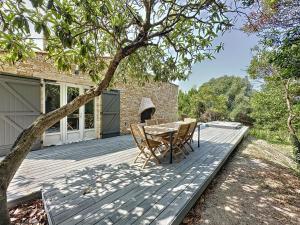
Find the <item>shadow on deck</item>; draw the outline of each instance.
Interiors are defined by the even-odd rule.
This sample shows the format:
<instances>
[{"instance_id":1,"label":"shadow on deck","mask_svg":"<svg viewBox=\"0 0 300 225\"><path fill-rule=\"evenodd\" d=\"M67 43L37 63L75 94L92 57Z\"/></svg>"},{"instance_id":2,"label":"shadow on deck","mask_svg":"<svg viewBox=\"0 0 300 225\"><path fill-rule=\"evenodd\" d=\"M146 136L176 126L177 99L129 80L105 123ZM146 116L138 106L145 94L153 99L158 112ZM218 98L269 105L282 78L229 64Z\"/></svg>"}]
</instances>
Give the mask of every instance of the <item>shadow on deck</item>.
<instances>
[{"instance_id":1,"label":"shadow on deck","mask_svg":"<svg viewBox=\"0 0 300 225\"><path fill-rule=\"evenodd\" d=\"M158 166L154 164L143 170L137 165L132 164L137 151L130 136L123 136L107 139L90 141L83 143L53 147L39 151L30 153L24 164L14 179L9 190L9 195L11 199L24 195L30 191L42 189L42 194L51 224L179 224L188 211L203 192L232 151L247 132L247 128L235 129L226 129L209 127L201 130L201 145L198 149L194 141L195 152L190 153L187 158L178 163L168 164L167 160Z\"/></svg>"}]
</instances>

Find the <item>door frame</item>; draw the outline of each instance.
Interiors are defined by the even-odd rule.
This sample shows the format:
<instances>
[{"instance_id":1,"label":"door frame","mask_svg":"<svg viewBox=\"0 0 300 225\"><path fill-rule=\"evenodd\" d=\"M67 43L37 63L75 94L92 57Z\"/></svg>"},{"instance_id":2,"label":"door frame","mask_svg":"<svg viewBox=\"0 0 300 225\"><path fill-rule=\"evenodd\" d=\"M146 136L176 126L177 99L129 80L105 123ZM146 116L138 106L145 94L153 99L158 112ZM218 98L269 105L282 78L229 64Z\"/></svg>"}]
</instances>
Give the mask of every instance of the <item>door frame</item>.
<instances>
[{"instance_id":1,"label":"door frame","mask_svg":"<svg viewBox=\"0 0 300 225\"><path fill-rule=\"evenodd\" d=\"M65 144L87 140L94 139L96 138L96 102L94 98L94 128L89 129L85 129L85 105L79 108L79 130L73 131L67 131L67 116L60 120L60 132L50 133L44 132L43 136L43 140L44 146L58 145ZM43 107L43 114L46 110L46 106L45 102L46 94L45 90L47 84L56 85L60 87L60 107L64 106L67 102L67 88L72 87L79 88L79 95L83 94L85 89L89 89L89 86L73 84L69 83L50 81L46 80L42 82ZM67 137L77 133L78 133L78 138L73 139ZM89 131L89 136L84 135Z\"/></svg>"}]
</instances>

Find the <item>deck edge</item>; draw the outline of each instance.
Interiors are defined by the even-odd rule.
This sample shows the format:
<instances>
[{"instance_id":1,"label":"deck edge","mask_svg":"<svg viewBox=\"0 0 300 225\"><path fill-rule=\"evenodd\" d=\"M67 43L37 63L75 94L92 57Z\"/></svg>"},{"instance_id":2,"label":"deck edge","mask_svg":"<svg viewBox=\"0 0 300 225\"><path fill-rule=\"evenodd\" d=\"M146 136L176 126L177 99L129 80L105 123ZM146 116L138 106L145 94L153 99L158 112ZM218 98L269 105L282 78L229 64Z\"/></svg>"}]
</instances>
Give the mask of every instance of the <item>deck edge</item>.
<instances>
[{"instance_id":1,"label":"deck edge","mask_svg":"<svg viewBox=\"0 0 300 225\"><path fill-rule=\"evenodd\" d=\"M42 193L41 195L41 190L37 190L39 191L35 191L31 192L28 194L24 196L10 200L7 204L8 204L8 208L10 209L20 204L26 203L26 202L37 199L41 199Z\"/></svg>"},{"instance_id":2,"label":"deck edge","mask_svg":"<svg viewBox=\"0 0 300 225\"><path fill-rule=\"evenodd\" d=\"M225 155L222 161L218 166L208 178L204 184L200 188L191 198L191 199L181 210L178 214L173 221L171 221L170 225L180 225L182 221L190 210L194 205L215 177L216 175L225 164L232 153L237 147L243 141L245 137L247 137L249 131L249 127L244 126L240 129L246 128L243 134L239 137L238 141L234 144L230 151Z\"/></svg>"},{"instance_id":3,"label":"deck edge","mask_svg":"<svg viewBox=\"0 0 300 225\"><path fill-rule=\"evenodd\" d=\"M44 209L46 213L47 217L48 225L53 225L54 223L52 220L51 213L50 215L50 210L48 209L47 204L45 204L46 202L42 189L41 192L41 197L44 205Z\"/></svg>"}]
</instances>

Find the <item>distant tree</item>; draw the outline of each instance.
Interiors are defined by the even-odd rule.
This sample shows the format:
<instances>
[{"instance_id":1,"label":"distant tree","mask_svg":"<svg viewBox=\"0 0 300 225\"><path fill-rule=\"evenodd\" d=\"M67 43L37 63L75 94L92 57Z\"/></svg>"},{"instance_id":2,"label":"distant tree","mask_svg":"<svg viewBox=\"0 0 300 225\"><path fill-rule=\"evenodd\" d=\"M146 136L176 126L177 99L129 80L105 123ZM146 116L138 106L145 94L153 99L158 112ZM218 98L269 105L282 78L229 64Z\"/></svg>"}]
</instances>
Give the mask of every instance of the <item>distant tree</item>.
<instances>
[{"instance_id":1,"label":"distant tree","mask_svg":"<svg viewBox=\"0 0 300 225\"><path fill-rule=\"evenodd\" d=\"M200 86L198 89L193 88L186 93L181 93L181 95L185 95L184 98L187 99L185 102L189 102L189 107L185 107L185 113L191 116L199 119L201 118L205 121L215 120L220 119L227 119L244 122L244 123L251 124L251 119L249 115L250 111L250 105L249 101L252 90L252 86L247 78L236 77L232 76L225 76L218 78L214 78ZM184 105L179 100L179 106Z\"/></svg>"},{"instance_id":2,"label":"distant tree","mask_svg":"<svg viewBox=\"0 0 300 225\"><path fill-rule=\"evenodd\" d=\"M283 92L288 114L286 118L288 130L290 135L291 141L294 147L296 159L300 164L300 142L295 125L295 121L299 120L298 107L294 100L295 90L299 86L300 70L300 16L299 12L300 8L300 0L249 0L248 3L256 8L256 11L248 12L248 20L244 27L247 32L255 32L261 36L261 42L256 54L253 58L248 71L253 78L261 78L265 80L265 82L278 81L280 85L278 87L279 89L283 88L284 92Z\"/></svg>"},{"instance_id":3,"label":"distant tree","mask_svg":"<svg viewBox=\"0 0 300 225\"><path fill-rule=\"evenodd\" d=\"M34 141L42 135L44 131L63 118L102 93L110 84L113 78L123 78L130 75L138 79L150 78L156 81L170 81L186 79L190 73L192 64L211 57L214 53L220 51L221 47L213 45L213 41L219 32L223 32L231 26L230 22L226 15L229 10L229 5L224 0L160 0L103 0L99 1L91 0L7 0L0 2L0 50L2 54L0 59L2 63L14 63L34 57L37 47L31 34L35 32L43 35L47 42L46 49L48 53L48 57L52 59L59 70L70 71L76 64L82 72L90 76L95 82L95 86L69 103L60 108L38 117L28 128L23 131L14 144L10 152L0 163L0 225L10 224L7 206L7 188L14 175L29 151Z\"/></svg>"},{"instance_id":4,"label":"distant tree","mask_svg":"<svg viewBox=\"0 0 300 225\"><path fill-rule=\"evenodd\" d=\"M256 78L261 78L265 80L267 86L271 85L268 83L277 84L277 91L273 84L272 92L277 93L281 93L281 96L285 103L285 111L288 113L282 113L281 116L285 118L290 138L295 150L294 152L296 160L300 163L300 147L299 134L300 106L299 102L295 101L295 97L298 95L300 87L299 83L300 79L300 40L291 40L288 38L285 43L275 48L270 49L268 46L257 52L256 56L252 60L248 70L251 77ZM273 114L274 113L282 112L281 104L274 104ZM275 124L282 120L273 119L273 123ZM264 102L261 102L262 106L261 107L265 106ZM260 116L259 115L255 115L256 119ZM261 115L263 119L263 114L261 114Z\"/></svg>"},{"instance_id":5,"label":"distant tree","mask_svg":"<svg viewBox=\"0 0 300 225\"><path fill-rule=\"evenodd\" d=\"M252 94L251 101L251 110L252 108L251 116L254 120L254 131L258 136L258 137L267 139L271 141L284 142L288 142L288 134L286 131L286 118L288 117L288 113L284 97L284 89L280 82L275 80L267 82L262 86L260 90Z\"/></svg>"},{"instance_id":6,"label":"distant tree","mask_svg":"<svg viewBox=\"0 0 300 225\"><path fill-rule=\"evenodd\" d=\"M205 111L201 117L201 119L205 121L218 120L223 120L228 117L227 104L227 97L223 94L217 92L213 89L213 85L209 85L207 84L209 83L211 84L210 81L206 83L199 87L198 92L198 102L202 102L203 103L205 107Z\"/></svg>"},{"instance_id":7,"label":"distant tree","mask_svg":"<svg viewBox=\"0 0 300 225\"><path fill-rule=\"evenodd\" d=\"M201 115L205 113L206 109L206 106L204 102L200 100L196 100L195 98L193 107L191 107L192 110L191 113L193 116L194 114L196 118L201 118Z\"/></svg>"},{"instance_id":8,"label":"distant tree","mask_svg":"<svg viewBox=\"0 0 300 225\"><path fill-rule=\"evenodd\" d=\"M179 90L178 97L178 112L179 116L187 117L189 115L190 111L189 112L190 106L190 100L187 94L186 94L181 90Z\"/></svg>"}]
</instances>

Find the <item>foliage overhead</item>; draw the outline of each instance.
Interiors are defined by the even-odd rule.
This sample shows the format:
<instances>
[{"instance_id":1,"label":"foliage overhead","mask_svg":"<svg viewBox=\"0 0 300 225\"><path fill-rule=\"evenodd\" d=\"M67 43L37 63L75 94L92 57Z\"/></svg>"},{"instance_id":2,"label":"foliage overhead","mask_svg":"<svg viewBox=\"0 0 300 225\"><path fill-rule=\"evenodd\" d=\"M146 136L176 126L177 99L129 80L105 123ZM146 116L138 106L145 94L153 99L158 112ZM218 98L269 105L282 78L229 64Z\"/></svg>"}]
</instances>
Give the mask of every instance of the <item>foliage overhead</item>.
<instances>
[{"instance_id":1,"label":"foliage overhead","mask_svg":"<svg viewBox=\"0 0 300 225\"><path fill-rule=\"evenodd\" d=\"M277 35L288 30L294 30L299 29L300 19L300 13L299 15L300 7L300 0L244 0L244 4L251 6L252 8L247 16L248 20L244 27L245 31L250 32L257 32L263 35L267 35L276 31Z\"/></svg>"},{"instance_id":2,"label":"foliage overhead","mask_svg":"<svg viewBox=\"0 0 300 225\"><path fill-rule=\"evenodd\" d=\"M0 50L6 53L0 60L13 63L33 56L37 47L34 41L36 36L44 38L47 42L46 50L60 70L71 70L73 65L78 65L80 70L90 75L95 82L101 80L101 75L107 67L107 57L112 57L120 49L128 49L132 46L138 44L140 48L123 60L118 71L120 75L129 74L133 76L147 78L149 74L156 80L167 80L186 79L193 63L212 58L214 53L222 50L222 45L213 45L212 41L216 38L219 33L228 29L231 25L226 13L229 9L226 1L220 0L100 0L30 0L30 2L23 0L7 0L1 1L0 18Z\"/></svg>"}]
</instances>

